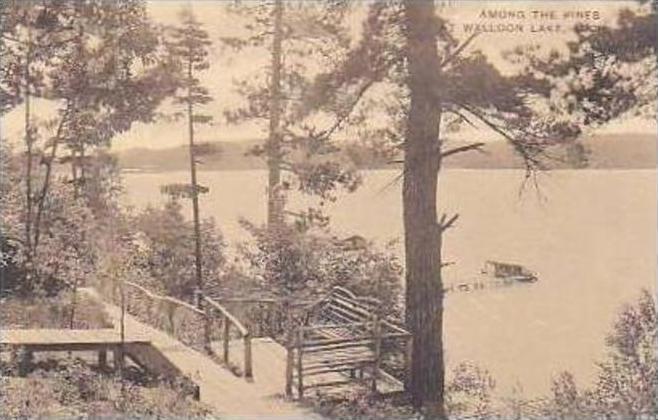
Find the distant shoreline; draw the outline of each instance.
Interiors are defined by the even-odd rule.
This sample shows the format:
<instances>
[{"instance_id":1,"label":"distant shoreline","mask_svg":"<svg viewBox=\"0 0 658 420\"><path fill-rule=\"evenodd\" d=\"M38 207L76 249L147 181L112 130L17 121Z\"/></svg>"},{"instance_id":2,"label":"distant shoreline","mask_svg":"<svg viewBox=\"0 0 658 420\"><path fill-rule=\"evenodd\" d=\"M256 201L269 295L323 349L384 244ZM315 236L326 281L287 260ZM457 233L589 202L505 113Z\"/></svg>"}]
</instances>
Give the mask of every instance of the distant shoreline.
<instances>
[{"instance_id":1,"label":"distant shoreline","mask_svg":"<svg viewBox=\"0 0 658 420\"><path fill-rule=\"evenodd\" d=\"M552 160L546 162L551 170L575 169L616 170L656 169L656 134L630 134L607 135L583 139L578 147L557 147L551 151ZM189 169L188 150L184 146L162 149L134 149L114 152L120 168L127 173L168 172ZM508 170L525 170L524 162L505 142L487 143L481 153L465 153L452 156L444 162L444 169L481 170L485 169ZM242 143L213 142L217 151L214 155L204 156L202 164L198 165L198 171L225 171L266 170L267 166L262 159L249 153L259 142L254 141ZM398 169L401 165L388 163L389 159L362 145L352 144L340 150L334 157L338 161L364 171Z\"/></svg>"},{"instance_id":2,"label":"distant shoreline","mask_svg":"<svg viewBox=\"0 0 658 420\"><path fill-rule=\"evenodd\" d=\"M622 172L657 171L658 167L650 168L608 168L587 167L583 168L556 168L547 170L537 171L540 173L563 172L573 171L584 172L602 172ZM125 168L121 168L120 171L123 174L160 174L182 172L186 173L187 169L168 169L164 170L156 169L151 170L147 169ZM522 168L468 168L446 167L441 171L452 172L499 171L513 171L517 172L526 171ZM241 172L250 171L267 172L267 168L246 168L224 169L205 169L197 168L197 172ZM400 171L400 169L392 168L367 168L358 170L361 172L387 171L396 172Z\"/></svg>"}]
</instances>

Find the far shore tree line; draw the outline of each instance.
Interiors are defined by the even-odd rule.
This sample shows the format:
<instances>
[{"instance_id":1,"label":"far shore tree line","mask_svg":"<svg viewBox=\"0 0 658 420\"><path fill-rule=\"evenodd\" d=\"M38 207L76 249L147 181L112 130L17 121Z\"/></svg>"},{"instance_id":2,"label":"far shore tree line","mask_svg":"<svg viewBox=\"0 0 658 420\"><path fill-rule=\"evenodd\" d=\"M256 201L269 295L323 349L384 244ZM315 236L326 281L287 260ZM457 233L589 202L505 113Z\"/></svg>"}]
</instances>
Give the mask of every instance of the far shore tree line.
<instances>
[{"instance_id":1,"label":"far shore tree line","mask_svg":"<svg viewBox=\"0 0 658 420\"><path fill-rule=\"evenodd\" d=\"M0 154L0 257L2 290L28 297L68 289L73 291L108 272L139 280L164 293L192 301L195 292L226 291L226 284L239 286L246 279L265 291L290 298L305 293L318 294L337 283L380 298L414 335L409 391L414 407L432 418L446 418L443 316L442 250L446 232L458 223L459 214L438 214L439 180L444 162L457 154L476 153L485 145L479 141L453 147L449 134L469 126L491 131L503 137L526 164L526 181L532 183L551 159L550 148L558 144L578 151L580 134L634 112L654 118L656 101L656 3L638 2L636 11L622 10L615 26L594 31L578 26L566 53L548 52L534 45L520 45L506 56L519 69L515 75L504 75L475 45L478 33L461 40L451 30L441 5L429 0L369 2L358 38L346 25L353 6L351 1L297 2L280 0L219 5L246 26L241 36L213 40L190 9L182 11L178 26L163 28L151 21L144 1L4 1L0 10L0 113L23 112L23 138L2 140ZM257 121L267 125L267 138L250 152L268 162L267 226L243 223L253 240L238 252L238 260L228 260L219 222L207 217L200 205L199 194L214 193L196 179L197 164L215 150L195 139L196 128L217 118L229 125ZM399 262L390 249L377 249L371 244L350 250L331 236L324 204L358 188L360 181L356 166L336 157L347 134L387 156L401 156L405 262ZM162 118L179 122L188 132L190 183L161 186L169 201L164 207L133 211L120 206L121 175L110 149L114 138L139 123L155 123ZM226 55L251 49L268 52L268 68L235 82L245 104L220 116L204 115L204 106L214 99L200 81L202 73L222 71L209 65L210 44L223 43ZM612 402L614 391L601 392L610 413L636 413L656 405L644 397L655 387L655 372L636 393L646 399L620 408ZM589 396L579 393L566 373L554 387L566 409L579 414ZM610 379L630 368L628 358L649 356L638 353L638 341L627 348L612 338L617 355L604 369ZM318 197L318 205L296 213L286 201L294 192ZM645 296L638 316L656 319ZM181 199L192 201L191 223L182 212ZM51 106L53 115L38 115L35 104ZM643 326L640 342L656 331ZM611 379L600 387L622 386Z\"/></svg>"}]
</instances>

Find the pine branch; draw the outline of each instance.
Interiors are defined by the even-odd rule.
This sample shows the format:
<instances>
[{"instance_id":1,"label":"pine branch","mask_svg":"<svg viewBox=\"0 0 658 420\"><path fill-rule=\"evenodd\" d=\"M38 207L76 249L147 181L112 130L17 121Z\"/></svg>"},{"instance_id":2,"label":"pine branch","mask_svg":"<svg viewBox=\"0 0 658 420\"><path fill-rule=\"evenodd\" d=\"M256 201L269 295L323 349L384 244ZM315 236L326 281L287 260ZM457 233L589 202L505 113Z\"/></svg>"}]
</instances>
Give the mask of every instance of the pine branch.
<instances>
[{"instance_id":1,"label":"pine branch","mask_svg":"<svg viewBox=\"0 0 658 420\"><path fill-rule=\"evenodd\" d=\"M536 169L544 169L544 167L538 158L529 151L529 147L523 144L517 139L492 121L480 111L474 108L464 104L457 104L463 109L477 118L496 133L504 137L514 148L521 156L523 158L526 165L526 170L530 172ZM537 151L537 154L542 154Z\"/></svg>"},{"instance_id":2,"label":"pine branch","mask_svg":"<svg viewBox=\"0 0 658 420\"><path fill-rule=\"evenodd\" d=\"M477 129L478 127L466 116L458 110L453 109L449 109L446 111L454 114L459 117L468 124L472 127Z\"/></svg>"},{"instance_id":3,"label":"pine branch","mask_svg":"<svg viewBox=\"0 0 658 420\"><path fill-rule=\"evenodd\" d=\"M452 216L448 219L448 218L447 214L443 213L438 223L439 231L442 232L454 226L455 222L458 220L459 216L458 212Z\"/></svg>"},{"instance_id":4,"label":"pine branch","mask_svg":"<svg viewBox=\"0 0 658 420\"><path fill-rule=\"evenodd\" d=\"M451 62L458 57L465 48L481 33L479 32L475 32L458 47L440 64L439 68L442 69L446 67Z\"/></svg>"},{"instance_id":5,"label":"pine branch","mask_svg":"<svg viewBox=\"0 0 658 420\"><path fill-rule=\"evenodd\" d=\"M324 138L328 138L349 118L356 107L370 87L374 84L375 80L374 79L370 79L360 88L355 97L350 104L347 110L342 113L337 119L332 126L320 133L319 137Z\"/></svg>"},{"instance_id":6,"label":"pine branch","mask_svg":"<svg viewBox=\"0 0 658 420\"><path fill-rule=\"evenodd\" d=\"M440 157L442 159L449 156L460 153L476 150L482 152L482 147L486 144L482 142L473 143L468 145L457 147L441 152Z\"/></svg>"}]
</instances>

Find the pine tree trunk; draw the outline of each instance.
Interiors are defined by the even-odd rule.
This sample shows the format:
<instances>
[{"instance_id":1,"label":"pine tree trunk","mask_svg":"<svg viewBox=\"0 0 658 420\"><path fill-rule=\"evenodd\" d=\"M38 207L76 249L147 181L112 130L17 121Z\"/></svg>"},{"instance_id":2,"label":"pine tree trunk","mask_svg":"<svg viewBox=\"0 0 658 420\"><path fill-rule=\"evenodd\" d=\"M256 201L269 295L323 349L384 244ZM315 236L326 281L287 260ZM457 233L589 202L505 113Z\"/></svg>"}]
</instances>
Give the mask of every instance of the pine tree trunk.
<instances>
[{"instance_id":1,"label":"pine tree trunk","mask_svg":"<svg viewBox=\"0 0 658 420\"><path fill-rule=\"evenodd\" d=\"M283 222L283 197L281 189L281 161L282 157L280 125L282 101L281 94L282 47L283 27L282 29L283 0L276 0L274 7L272 58L272 72L270 86L270 101L269 138L266 146L268 162L268 196L267 223L270 228L280 226Z\"/></svg>"},{"instance_id":2,"label":"pine tree trunk","mask_svg":"<svg viewBox=\"0 0 658 420\"><path fill-rule=\"evenodd\" d=\"M405 235L406 271L406 322L413 335L412 359L410 389L415 407L422 408L430 418L445 418L443 403L444 368L442 334L443 326L443 308L441 272L440 231L437 221L437 198L438 172L440 168L439 148L440 112L439 101L432 87L437 85L439 61L435 37L436 30L434 18L435 12L432 0L406 0L405 5L407 53L409 66L410 108L408 116L405 152L403 191L403 211Z\"/></svg>"},{"instance_id":3,"label":"pine tree trunk","mask_svg":"<svg viewBox=\"0 0 658 420\"><path fill-rule=\"evenodd\" d=\"M203 290L202 265L201 239L201 235L199 211L199 194L197 182L196 167L196 162L194 150L194 111L193 107L191 86L193 78L192 67L192 59L190 58L188 65L188 78L190 85L188 89L188 124L190 168L192 192L193 216L195 243L195 267L197 294Z\"/></svg>"}]
</instances>

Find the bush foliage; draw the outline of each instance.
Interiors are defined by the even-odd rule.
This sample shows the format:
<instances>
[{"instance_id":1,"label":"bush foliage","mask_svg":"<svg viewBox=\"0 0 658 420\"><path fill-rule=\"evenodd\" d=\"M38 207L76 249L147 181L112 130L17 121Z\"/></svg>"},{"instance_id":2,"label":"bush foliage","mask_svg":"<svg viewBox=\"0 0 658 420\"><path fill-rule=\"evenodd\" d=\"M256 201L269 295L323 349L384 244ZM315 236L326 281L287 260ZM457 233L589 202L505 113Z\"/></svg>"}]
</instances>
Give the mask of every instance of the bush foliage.
<instances>
[{"instance_id":1,"label":"bush foliage","mask_svg":"<svg viewBox=\"0 0 658 420\"><path fill-rule=\"evenodd\" d=\"M175 386L163 384L152 384L144 386L128 380L95 372L80 359L57 363L54 368L34 371L26 378L4 377L0 389L0 418L20 418L65 417L70 418L129 417L137 418L150 417L166 418L181 417L203 417L209 414L209 409L202 404L182 396L180 391Z\"/></svg>"}]
</instances>

